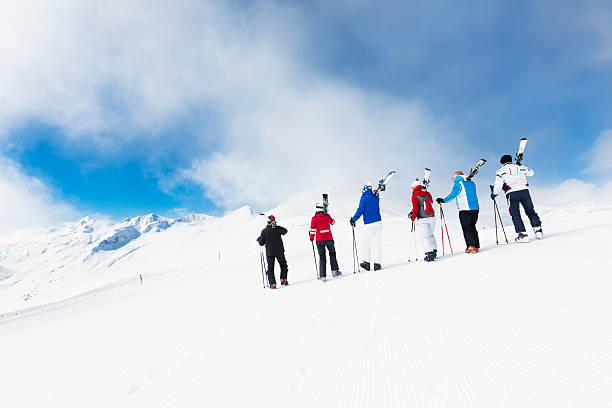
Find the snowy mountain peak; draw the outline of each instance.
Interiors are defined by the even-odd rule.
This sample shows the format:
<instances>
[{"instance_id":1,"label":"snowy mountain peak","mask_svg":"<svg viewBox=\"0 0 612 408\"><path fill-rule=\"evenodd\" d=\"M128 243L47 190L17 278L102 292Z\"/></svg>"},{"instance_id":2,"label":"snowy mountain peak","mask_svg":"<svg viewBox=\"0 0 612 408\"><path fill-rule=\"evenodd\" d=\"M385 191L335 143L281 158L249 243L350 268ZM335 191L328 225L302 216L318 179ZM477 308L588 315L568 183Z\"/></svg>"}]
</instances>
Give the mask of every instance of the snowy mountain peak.
<instances>
[{"instance_id":1,"label":"snowy mountain peak","mask_svg":"<svg viewBox=\"0 0 612 408\"><path fill-rule=\"evenodd\" d=\"M70 228L70 231L74 233L92 233L94 230L95 226L95 222L91 217L87 216L85 216Z\"/></svg>"},{"instance_id":2,"label":"snowy mountain peak","mask_svg":"<svg viewBox=\"0 0 612 408\"><path fill-rule=\"evenodd\" d=\"M175 222L180 223L194 223L201 224L209 222L217 219L217 217L212 216L205 214L194 213L175 220Z\"/></svg>"}]
</instances>

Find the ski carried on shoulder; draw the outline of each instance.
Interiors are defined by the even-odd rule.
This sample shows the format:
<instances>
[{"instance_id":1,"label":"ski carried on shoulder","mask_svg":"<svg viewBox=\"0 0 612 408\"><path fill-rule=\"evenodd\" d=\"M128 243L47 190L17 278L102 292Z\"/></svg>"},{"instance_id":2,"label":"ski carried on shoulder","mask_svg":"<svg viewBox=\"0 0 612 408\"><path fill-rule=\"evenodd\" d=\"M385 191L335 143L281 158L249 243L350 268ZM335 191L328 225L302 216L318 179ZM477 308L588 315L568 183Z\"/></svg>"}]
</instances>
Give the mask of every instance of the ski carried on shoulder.
<instances>
[{"instance_id":1,"label":"ski carried on shoulder","mask_svg":"<svg viewBox=\"0 0 612 408\"><path fill-rule=\"evenodd\" d=\"M389 181L394 175L397 172L393 171L390 171L385 178L380 180L377 188L374 192L374 194L378 196L379 192L385 191L386 190L386 186Z\"/></svg>"},{"instance_id":2,"label":"ski carried on shoulder","mask_svg":"<svg viewBox=\"0 0 612 408\"><path fill-rule=\"evenodd\" d=\"M523 159L523 154L525 150L528 140L527 138L524 138L520 139L515 159L515 163L520 166Z\"/></svg>"},{"instance_id":3,"label":"ski carried on shoulder","mask_svg":"<svg viewBox=\"0 0 612 408\"><path fill-rule=\"evenodd\" d=\"M327 193L323 193L322 195L323 201L324 213L327 214L328 212L329 202L328 198L328 194Z\"/></svg>"},{"instance_id":4,"label":"ski carried on shoulder","mask_svg":"<svg viewBox=\"0 0 612 408\"><path fill-rule=\"evenodd\" d=\"M427 189L430 183L430 180L431 170L427 168L425 168L424 171L423 184L425 188L426 189Z\"/></svg>"},{"instance_id":5,"label":"ski carried on shoulder","mask_svg":"<svg viewBox=\"0 0 612 408\"><path fill-rule=\"evenodd\" d=\"M466 179L468 181L470 181L479 171L484 165L486 162L486 160L484 159L480 159L476 165L471 169L469 174Z\"/></svg>"}]
</instances>

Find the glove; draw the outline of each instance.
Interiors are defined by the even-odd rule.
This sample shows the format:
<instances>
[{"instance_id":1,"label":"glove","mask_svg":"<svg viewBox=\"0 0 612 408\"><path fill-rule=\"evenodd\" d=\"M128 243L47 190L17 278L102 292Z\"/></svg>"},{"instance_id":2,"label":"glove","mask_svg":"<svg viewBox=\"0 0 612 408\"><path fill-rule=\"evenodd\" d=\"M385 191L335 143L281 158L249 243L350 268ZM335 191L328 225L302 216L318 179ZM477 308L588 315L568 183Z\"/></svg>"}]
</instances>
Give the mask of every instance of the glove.
<instances>
[{"instance_id":1,"label":"glove","mask_svg":"<svg viewBox=\"0 0 612 408\"><path fill-rule=\"evenodd\" d=\"M491 193L490 197L491 197L492 200L495 200L497 195L498 194Z\"/></svg>"},{"instance_id":2,"label":"glove","mask_svg":"<svg viewBox=\"0 0 612 408\"><path fill-rule=\"evenodd\" d=\"M410 213L409 212L408 216L411 220L413 213L411 210Z\"/></svg>"},{"instance_id":3,"label":"glove","mask_svg":"<svg viewBox=\"0 0 612 408\"><path fill-rule=\"evenodd\" d=\"M445 202L443 198L437 198L436 201L438 204L443 204Z\"/></svg>"},{"instance_id":4,"label":"glove","mask_svg":"<svg viewBox=\"0 0 612 408\"><path fill-rule=\"evenodd\" d=\"M310 236L310 240L311 242L314 241L314 236Z\"/></svg>"},{"instance_id":5,"label":"glove","mask_svg":"<svg viewBox=\"0 0 612 408\"><path fill-rule=\"evenodd\" d=\"M350 218L350 224L352 227L356 227L354 226L356 225L354 220L352 219L354 218Z\"/></svg>"}]
</instances>

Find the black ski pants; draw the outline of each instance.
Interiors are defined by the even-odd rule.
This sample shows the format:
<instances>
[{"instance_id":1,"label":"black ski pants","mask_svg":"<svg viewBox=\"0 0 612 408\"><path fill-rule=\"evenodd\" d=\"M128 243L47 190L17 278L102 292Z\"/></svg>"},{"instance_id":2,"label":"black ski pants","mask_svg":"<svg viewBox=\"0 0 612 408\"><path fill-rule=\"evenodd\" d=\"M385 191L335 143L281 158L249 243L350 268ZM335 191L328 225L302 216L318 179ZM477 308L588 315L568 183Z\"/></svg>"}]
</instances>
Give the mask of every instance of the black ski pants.
<instances>
[{"instance_id":1,"label":"black ski pants","mask_svg":"<svg viewBox=\"0 0 612 408\"><path fill-rule=\"evenodd\" d=\"M276 284L274 270L275 258L279 264L281 269L280 280L287 279L288 269L288 265L284 253L282 253L276 256L272 255L272 256L268 255L267 258L268 269L267 270L268 281L270 285Z\"/></svg>"},{"instance_id":2,"label":"black ski pants","mask_svg":"<svg viewBox=\"0 0 612 408\"><path fill-rule=\"evenodd\" d=\"M526 232L525 226L521 217L519 204L522 205L532 227L540 227L541 223L540 219L534 208L530 194L528 189L508 193L506 197L508 202L510 215L511 215L516 233Z\"/></svg>"},{"instance_id":3,"label":"black ski pants","mask_svg":"<svg viewBox=\"0 0 612 408\"><path fill-rule=\"evenodd\" d=\"M325 248L329 251L330 262L332 271L338 271L338 265L336 255L335 245L333 240L327 240L323 241L316 241L317 248L319 255L319 277L326 277L326 255Z\"/></svg>"},{"instance_id":4,"label":"black ski pants","mask_svg":"<svg viewBox=\"0 0 612 408\"><path fill-rule=\"evenodd\" d=\"M463 210L459 212L459 216L462 229L466 245L466 248L473 246L480 249L480 244L478 232L476 226L478 219L479 214L479 210Z\"/></svg>"}]
</instances>

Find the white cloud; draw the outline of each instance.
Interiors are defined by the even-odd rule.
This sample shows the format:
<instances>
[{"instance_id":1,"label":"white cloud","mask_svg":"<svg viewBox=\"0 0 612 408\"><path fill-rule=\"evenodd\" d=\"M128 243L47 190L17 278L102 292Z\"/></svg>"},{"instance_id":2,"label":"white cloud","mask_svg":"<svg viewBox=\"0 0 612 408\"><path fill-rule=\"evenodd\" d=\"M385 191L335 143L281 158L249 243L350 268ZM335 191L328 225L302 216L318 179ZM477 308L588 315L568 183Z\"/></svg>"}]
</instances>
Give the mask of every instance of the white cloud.
<instances>
[{"instance_id":1,"label":"white cloud","mask_svg":"<svg viewBox=\"0 0 612 408\"><path fill-rule=\"evenodd\" d=\"M601 133L594 143L593 147L585 154L583 155L588 161L588 166L586 170L589 173L598 175L608 177L612 171L612 129L608 129L601 132Z\"/></svg>"},{"instance_id":2,"label":"white cloud","mask_svg":"<svg viewBox=\"0 0 612 408\"><path fill-rule=\"evenodd\" d=\"M62 221L73 220L77 218L77 213L71 206L56 200L52 189L37 178L24 175L21 169L14 162L0 156L0 211L2 215L0 223L0 233L22 228L36 227L53 225Z\"/></svg>"},{"instance_id":3,"label":"white cloud","mask_svg":"<svg viewBox=\"0 0 612 408\"><path fill-rule=\"evenodd\" d=\"M546 188L534 188L534 194L536 207L539 204L552 207L562 207L568 205L582 205L586 207L596 202L602 203L606 203L606 208L609 209L609 204L612 200L612 182L601 184L596 184L590 183L577 179L570 179L557 186Z\"/></svg>"},{"instance_id":4,"label":"white cloud","mask_svg":"<svg viewBox=\"0 0 612 408\"><path fill-rule=\"evenodd\" d=\"M384 175L391 167L404 172L408 180L425 165L447 172L460 161L461 148L451 154L436 141L460 140L443 124L433 118L419 102L398 100L337 82L313 71L307 60L316 57L316 49L307 48L307 25L296 8L285 3L265 2L239 9L224 2L177 1L172 3L141 1L62 1L28 0L4 6L0 21L0 129L8 129L33 118L62 127L72 139L88 139L103 151L121 148L127 137L157 138L163 129L190 112L213 114L222 125L202 135L197 143L177 133L175 142L204 147L195 163L188 163L163 185L170 186L182 180L196 181L221 205L233 206L245 202L267 206L323 180L358 183Z\"/></svg>"}]
</instances>

